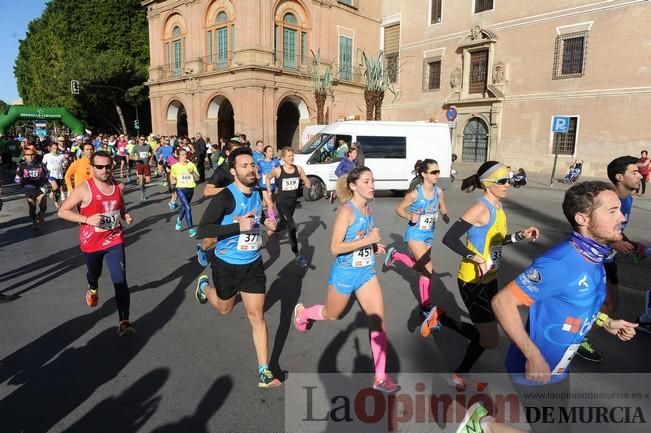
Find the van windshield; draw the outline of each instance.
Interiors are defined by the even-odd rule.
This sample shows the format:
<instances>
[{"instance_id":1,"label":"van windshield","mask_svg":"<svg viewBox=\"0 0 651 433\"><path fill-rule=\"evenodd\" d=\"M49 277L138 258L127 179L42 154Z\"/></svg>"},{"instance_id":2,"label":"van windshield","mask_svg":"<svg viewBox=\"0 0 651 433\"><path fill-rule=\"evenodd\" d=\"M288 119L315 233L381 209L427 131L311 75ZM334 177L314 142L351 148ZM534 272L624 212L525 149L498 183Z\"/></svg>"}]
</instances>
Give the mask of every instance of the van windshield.
<instances>
[{"instance_id":1,"label":"van windshield","mask_svg":"<svg viewBox=\"0 0 651 433\"><path fill-rule=\"evenodd\" d=\"M303 149L297 153L304 154L311 154L315 150L322 144L324 137L331 137L330 135L317 133L308 141Z\"/></svg>"}]
</instances>

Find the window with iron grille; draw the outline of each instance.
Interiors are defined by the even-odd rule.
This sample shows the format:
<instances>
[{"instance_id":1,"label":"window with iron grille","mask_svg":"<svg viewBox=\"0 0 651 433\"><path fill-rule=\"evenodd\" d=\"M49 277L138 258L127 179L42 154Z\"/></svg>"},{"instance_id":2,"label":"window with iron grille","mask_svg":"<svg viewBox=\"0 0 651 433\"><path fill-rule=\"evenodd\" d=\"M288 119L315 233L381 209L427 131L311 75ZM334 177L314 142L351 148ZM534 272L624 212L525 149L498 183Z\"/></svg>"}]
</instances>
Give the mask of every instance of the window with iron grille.
<instances>
[{"instance_id":1,"label":"window with iron grille","mask_svg":"<svg viewBox=\"0 0 651 433\"><path fill-rule=\"evenodd\" d=\"M554 58L554 70L553 79L573 78L583 76L585 72L585 66L587 47L587 32L579 32L577 33L571 33L557 36L556 40Z\"/></svg>"},{"instance_id":2,"label":"window with iron grille","mask_svg":"<svg viewBox=\"0 0 651 433\"><path fill-rule=\"evenodd\" d=\"M430 24L434 24L439 23L441 22L442 2L442 0L431 0L431 4L430 6L431 10L430 19Z\"/></svg>"},{"instance_id":3,"label":"window with iron grille","mask_svg":"<svg viewBox=\"0 0 651 433\"><path fill-rule=\"evenodd\" d=\"M563 134L561 133L554 133L553 140L552 153L556 153L557 149L559 155L574 155L575 151L576 141L577 136L576 134L577 130L578 118L576 117L570 117L568 132Z\"/></svg>"},{"instance_id":4,"label":"window with iron grille","mask_svg":"<svg viewBox=\"0 0 651 433\"><path fill-rule=\"evenodd\" d=\"M469 89L469 93L485 93L486 89L488 68L488 50L483 50L479 51L473 52L470 55L470 66Z\"/></svg>"},{"instance_id":5,"label":"window with iron grille","mask_svg":"<svg viewBox=\"0 0 651 433\"><path fill-rule=\"evenodd\" d=\"M478 13L493 9L493 0L475 0L475 6L474 13Z\"/></svg>"},{"instance_id":6,"label":"window with iron grille","mask_svg":"<svg viewBox=\"0 0 651 433\"><path fill-rule=\"evenodd\" d=\"M425 59L423 65L423 91L436 90L440 90L441 64L441 59Z\"/></svg>"}]
</instances>

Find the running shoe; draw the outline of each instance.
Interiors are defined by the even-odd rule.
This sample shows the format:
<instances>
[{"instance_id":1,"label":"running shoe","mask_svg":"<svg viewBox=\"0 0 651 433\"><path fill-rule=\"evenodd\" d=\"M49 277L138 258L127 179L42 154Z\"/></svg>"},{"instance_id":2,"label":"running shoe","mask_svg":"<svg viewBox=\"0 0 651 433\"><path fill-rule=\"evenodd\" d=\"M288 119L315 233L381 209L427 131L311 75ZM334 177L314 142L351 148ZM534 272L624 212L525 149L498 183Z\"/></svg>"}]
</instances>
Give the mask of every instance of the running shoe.
<instances>
[{"instance_id":1,"label":"running shoe","mask_svg":"<svg viewBox=\"0 0 651 433\"><path fill-rule=\"evenodd\" d=\"M479 433L484 431L481 427L480 423L481 419L490 414L488 412L479 401L470 407L466 413L460 425L456 431L456 433Z\"/></svg>"},{"instance_id":2,"label":"running shoe","mask_svg":"<svg viewBox=\"0 0 651 433\"><path fill-rule=\"evenodd\" d=\"M308 262L306 258L300 255L296 257L295 261L298 266L302 268L306 267L308 266Z\"/></svg>"},{"instance_id":3,"label":"running shoe","mask_svg":"<svg viewBox=\"0 0 651 433\"><path fill-rule=\"evenodd\" d=\"M453 373L451 379L452 383L459 392L463 392L469 387L478 392L484 392L488 386L488 382L478 382L471 379L467 377L462 376L456 373Z\"/></svg>"},{"instance_id":4,"label":"running shoe","mask_svg":"<svg viewBox=\"0 0 651 433\"><path fill-rule=\"evenodd\" d=\"M205 294L204 288L208 285L209 281L208 277L206 275L201 275L198 281L195 292L195 298L199 304L204 304L207 302L207 298Z\"/></svg>"},{"instance_id":5,"label":"running shoe","mask_svg":"<svg viewBox=\"0 0 651 433\"><path fill-rule=\"evenodd\" d=\"M128 336L137 334L135 329L131 324L129 320L124 320L119 323L118 334L120 336Z\"/></svg>"},{"instance_id":6,"label":"running shoe","mask_svg":"<svg viewBox=\"0 0 651 433\"><path fill-rule=\"evenodd\" d=\"M177 218L175 226L175 230L177 231L181 231L182 229L182 222L181 220Z\"/></svg>"},{"instance_id":7,"label":"running shoe","mask_svg":"<svg viewBox=\"0 0 651 433\"><path fill-rule=\"evenodd\" d=\"M207 267L209 263L209 261L208 252L202 249L201 244L200 242L197 246L197 255L198 263L203 267Z\"/></svg>"},{"instance_id":8,"label":"running shoe","mask_svg":"<svg viewBox=\"0 0 651 433\"><path fill-rule=\"evenodd\" d=\"M576 353L578 356L587 361L595 363L601 363L603 359L602 354L598 353L589 341L587 337L585 337L579 347Z\"/></svg>"},{"instance_id":9,"label":"running shoe","mask_svg":"<svg viewBox=\"0 0 651 433\"><path fill-rule=\"evenodd\" d=\"M258 388L275 388L281 386L282 382L276 378L268 367L264 367L263 369L259 370L258 381Z\"/></svg>"},{"instance_id":10,"label":"running shoe","mask_svg":"<svg viewBox=\"0 0 651 433\"><path fill-rule=\"evenodd\" d=\"M99 297L98 294L98 289L93 290L89 288L86 293L85 297L87 305L92 308L97 306Z\"/></svg>"},{"instance_id":11,"label":"running shoe","mask_svg":"<svg viewBox=\"0 0 651 433\"><path fill-rule=\"evenodd\" d=\"M177 206L175 202L170 201L168 204L168 207L172 210L174 210Z\"/></svg>"},{"instance_id":12,"label":"running shoe","mask_svg":"<svg viewBox=\"0 0 651 433\"><path fill-rule=\"evenodd\" d=\"M197 234L197 230L194 228L190 228L188 232L189 237L190 237L194 238Z\"/></svg>"},{"instance_id":13,"label":"running shoe","mask_svg":"<svg viewBox=\"0 0 651 433\"><path fill-rule=\"evenodd\" d=\"M441 326L441 325L438 319L439 315L438 307L433 306L422 323L420 331L422 337L428 337L431 333L432 329L433 330L439 331Z\"/></svg>"},{"instance_id":14,"label":"running shoe","mask_svg":"<svg viewBox=\"0 0 651 433\"><path fill-rule=\"evenodd\" d=\"M127 174L126 181L128 183L132 182L131 181L131 177L128 175Z\"/></svg>"},{"instance_id":15,"label":"running shoe","mask_svg":"<svg viewBox=\"0 0 651 433\"><path fill-rule=\"evenodd\" d=\"M386 252L386 256L384 262L384 266L387 270L388 269L392 267L394 263L394 257L393 259L394 254L396 251L394 247L390 247Z\"/></svg>"},{"instance_id":16,"label":"running shoe","mask_svg":"<svg viewBox=\"0 0 651 433\"><path fill-rule=\"evenodd\" d=\"M373 389L383 392L387 394L392 394L397 392L402 388L398 384L394 383L388 375L383 378L384 379L374 378Z\"/></svg>"},{"instance_id":17,"label":"running shoe","mask_svg":"<svg viewBox=\"0 0 651 433\"><path fill-rule=\"evenodd\" d=\"M419 310L423 318L426 318L432 309L433 308L431 304L429 303L428 303L424 305L419 305Z\"/></svg>"},{"instance_id":18,"label":"running shoe","mask_svg":"<svg viewBox=\"0 0 651 433\"><path fill-rule=\"evenodd\" d=\"M294 309L294 327L300 332L304 333L311 328L311 321L308 320L304 321L300 319L300 314L304 309L305 311L305 307L302 303L298 303Z\"/></svg>"},{"instance_id":19,"label":"running shoe","mask_svg":"<svg viewBox=\"0 0 651 433\"><path fill-rule=\"evenodd\" d=\"M330 194L329 201L332 205L333 204L336 198L336 194L333 192Z\"/></svg>"}]
</instances>

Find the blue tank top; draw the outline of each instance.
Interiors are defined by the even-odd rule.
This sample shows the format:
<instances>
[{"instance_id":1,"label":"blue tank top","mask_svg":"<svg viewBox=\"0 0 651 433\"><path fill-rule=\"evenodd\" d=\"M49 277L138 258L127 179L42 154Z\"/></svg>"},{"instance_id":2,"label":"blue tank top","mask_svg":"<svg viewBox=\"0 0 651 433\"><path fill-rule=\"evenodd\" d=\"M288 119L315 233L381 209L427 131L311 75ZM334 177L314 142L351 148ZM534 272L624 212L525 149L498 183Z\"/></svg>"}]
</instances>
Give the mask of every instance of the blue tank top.
<instances>
[{"instance_id":1,"label":"blue tank top","mask_svg":"<svg viewBox=\"0 0 651 433\"><path fill-rule=\"evenodd\" d=\"M373 267L375 263L375 257L372 244L351 252L338 255L335 260L334 265L338 267L350 269L355 268L364 268ZM349 242L367 237L371 229L375 226L373 217L370 214L370 207L367 206L368 212L368 216L364 216L350 200L344 204L352 208L354 212L355 219L348 227L345 235L344 242Z\"/></svg>"},{"instance_id":2,"label":"blue tank top","mask_svg":"<svg viewBox=\"0 0 651 433\"><path fill-rule=\"evenodd\" d=\"M439 205L438 201L439 197L438 191L438 187L434 186L434 195L431 200L426 198L422 190L422 185L418 185L416 190L418 195L416 199L409 208L409 213L418 214L419 218L415 225L407 225L405 237L408 237L408 234L415 235L419 238L433 238L433 231L435 227L435 223L438 219L439 213Z\"/></svg>"},{"instance_id":3,"label":"blue tank top","mask_svg":"<svg viewBox=\"0 0 651 433\"><path fill-rule=\"evenodd\" d=\"M566 378L572 358L586 334L591 328L606 297L606 278L603 264L592 262L582 256L569 241L563 241L538 258L521 274L515 278L514 282L518 290L531 302L526 328L527 332L547 362L552 372L552 384ZM512 344L506 357L506 370L514 375L518 383L529 383L523 376L526 359L518 347Z\"/></svg>"},{"instance_id":4,"label":"blue tank top","mask_svg":"<svg viewBox=\"0 0 651 433\"><path fill-rule=\"evenodd\" d=\"M267 161L264 159L257 161L258 169L260 177L259 181L259 185L261 189L266 189L266 185L265 182L267 175L271 172L273 168L281 166L277 159L272 159L271 161ZM275 191L276 187L274 177L271 180L271 192Z\"/></svg>"},{"instance_id":5,"label":"blue tank top","mask_svg":"<svg viewBox=\"0 0 651 433\"><path fill-rule=\"evenodd\" d=\"M238 233L225 238L220 238L217 243L215 250L215 255L222 260L228 263L238 265L249 264L260 258L261 234L260 226L262 206L260 197L258 193L254 192L250 195L246 195L240 191L234 183L230 183L227 188L232 194L235 201L235 205L234 209L231 213L224 216L221 223L223 225L231 224L236 222L235 218L246 214L252 211L255 221L254 227L251 231Z\"/></svg>"}]
</instances>

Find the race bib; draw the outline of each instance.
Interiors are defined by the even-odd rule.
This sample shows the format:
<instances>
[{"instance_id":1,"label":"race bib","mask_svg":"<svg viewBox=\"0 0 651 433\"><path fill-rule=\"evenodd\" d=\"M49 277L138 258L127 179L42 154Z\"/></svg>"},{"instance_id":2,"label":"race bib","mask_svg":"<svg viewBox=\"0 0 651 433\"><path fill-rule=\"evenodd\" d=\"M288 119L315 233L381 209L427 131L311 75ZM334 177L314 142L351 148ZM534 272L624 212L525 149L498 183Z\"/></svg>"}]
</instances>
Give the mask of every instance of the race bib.
<instances>
[{"instance_id":1,"label":"race bib","mask_svg":"<svg viewBox=\"0 0 651 433\"><path fill-rule=\"evenodd\" d=\"M353 252L352 267L366 267L372 265L374 262L374 255L372 246L369 245L363 248L357 250Z\"/></svg>"},{"instance_id":2,"label":"race bib","mask_svg":"<svg viewBox=\"0 0 651 433\"><path fill-rule=\"evenodd\" d=\"M139 152L139 157L143 160L147 159L149 155L149 153L147 152Z\"/></svg>"},{"instance_id":3,"label":"race bib","mask_svg":"<svg viewBox=\"0 0 651 433\"><path fill-rule=\"evenodd\" d=\"M40 173L40 170L36 169L31 169L33 170L27 170L28 177L31 178L38 178Z\"/></svg>"},{"instance_id":4,"label":"race bib","mask_svg":"<svg viewBox=\"0 0 651 433\"><path fill-rule=\"evenodd\" d=\"M188 186L191 186L193 181L193 175L188 173L182 173L184 174L180 174L178 185L179 187L184 188Z\"/></svg>"},{"instance_id":5,"label":"race bib","mask_svg":"<svg viewBox=\"0 0 651 433\"><path fill-rule=\"evenodd\" d=\"M580 346L580 344L571 344L567 349L554 369L553 368L552 374L562 374L567 368L571 362L576 352Z\"/></svg>"},{"instance_id":6,"label":"race bib","mask_svg":"<svg viewBox=\"0 0 651 433\"><path fill-rule=\"evenodd\" d=\"M438 212L430 214L424 214L420 215L419 220L419 229L424 230L430 230L433 228L434 224L438 219Z\"/></svg>"},{"instance_id":7,"label":"race bib","mask_svg":"<svg viewBox=\"0 0 651 433\"><path fill-rule=\"evenodd\" d=\"M285 191L290 191L297 190L299 185L299 178L284 178L282 184L282 190Z\"/></svg>"},{"instance_id":8,"label":"race bib","mask_svg":"<svg viewBox=\"0 0 651 433\"><path fill-rule=\"evenodd\" d=\"M95 227L95 231L98 232L112 230L120 226L121 225L120 220L120 211L114 211L102 215L98 226Z\"/></svg>"},{"instance_id":9,"label":"race bib","mask_svg":"<svg viewBox=\"0 0 651 433\"><path fill-rule=\"evenodd\" d=\"M488 264L488 270L495 270L499 269L501 263L502 253L502 246L492 246L489 251Z\"/></svg>"},{"instance_id":10,"label":"race bib","mask_svg":"<svg viewBox=\"0 0 651 433\"><path fill-rule=\"evenodd\" d=\"M261 232L259 228L255 228L250 231L244 233L240 233L238 240L237 249L241 251L257 251L261 247L262 241L261 236Z\"/></svg>"}]
</instances>

